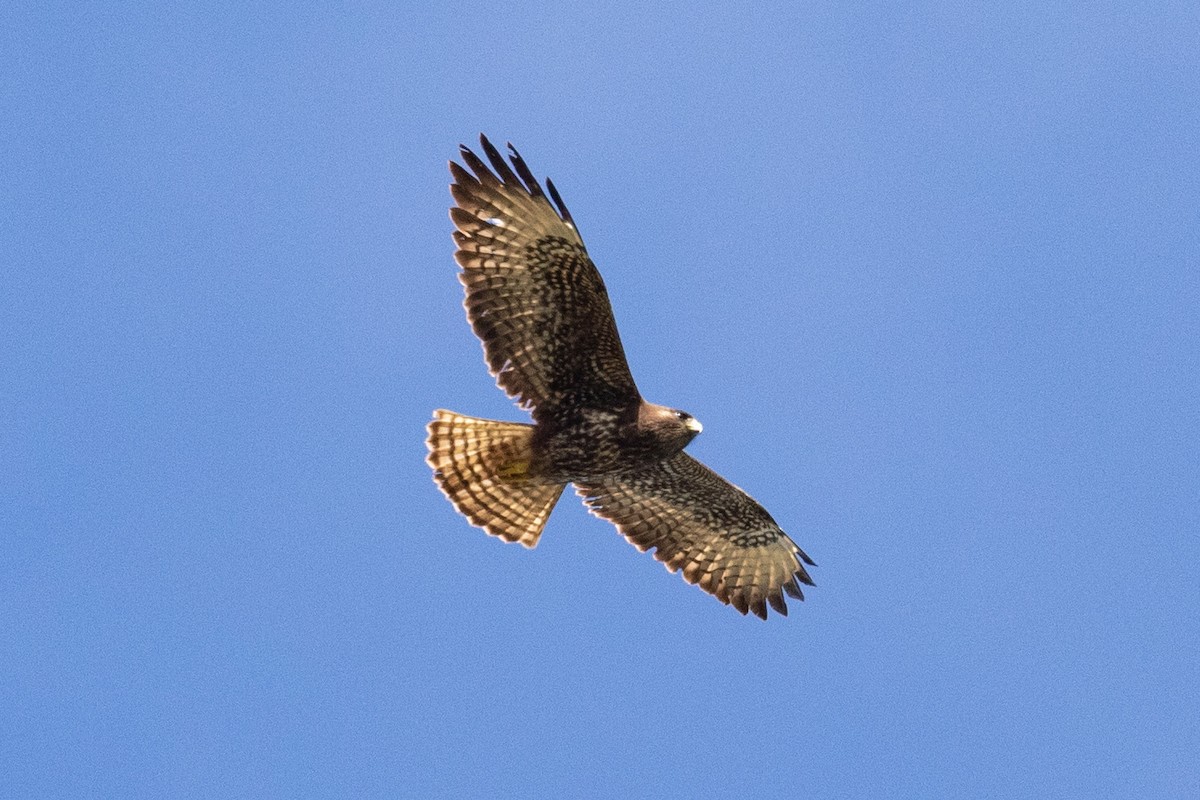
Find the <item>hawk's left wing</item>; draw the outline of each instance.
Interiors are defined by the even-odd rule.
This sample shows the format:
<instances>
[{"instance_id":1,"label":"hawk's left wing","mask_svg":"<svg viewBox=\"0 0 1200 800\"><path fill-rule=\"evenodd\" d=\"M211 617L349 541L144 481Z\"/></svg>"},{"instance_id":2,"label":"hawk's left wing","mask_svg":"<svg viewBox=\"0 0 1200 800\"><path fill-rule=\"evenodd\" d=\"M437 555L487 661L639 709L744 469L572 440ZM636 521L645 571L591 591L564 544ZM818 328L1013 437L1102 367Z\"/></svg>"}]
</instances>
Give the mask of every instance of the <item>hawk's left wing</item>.
<instances>
[{"instance_id":1,"label":"hawk's left wing","mask_svg":"<svg viewBox=\"0 0 1200 800\"><path fill-rule=\"evenodd\" d=\"M683 451L671 458L640 471L577 486L593 514L613 522L621 533L642 552L655 547L654 555L672 572L682 569L683 577L744 614L749 611L766 620L768 603L780 614L787 615L784 593L802 601L803 595L798 583L814 585L803 565L815 563L781 530L764 508L745 493Z\"/></svg>"},{"instance_id":2,"label":"hawk's left wing","mask_svg":"<svg viewBox=\"0 0 1200 800\"><path fill-rule=\"evenodd\" d=\"M485 136L480 142L491 167L466 146L460 152L470 171L451 161L452 191L456 204L450 211L455 226L456 258L463 271L459 276L466 289L465 305L471 325L483 343L487 365L501 387L524 407L532 408L535 420L545 419L563 408L623 409L640 399L621 344L606 288L554 186L548 180L549 199L519 154L509 145L510 166Z\"/></svg>"}]
</instances>

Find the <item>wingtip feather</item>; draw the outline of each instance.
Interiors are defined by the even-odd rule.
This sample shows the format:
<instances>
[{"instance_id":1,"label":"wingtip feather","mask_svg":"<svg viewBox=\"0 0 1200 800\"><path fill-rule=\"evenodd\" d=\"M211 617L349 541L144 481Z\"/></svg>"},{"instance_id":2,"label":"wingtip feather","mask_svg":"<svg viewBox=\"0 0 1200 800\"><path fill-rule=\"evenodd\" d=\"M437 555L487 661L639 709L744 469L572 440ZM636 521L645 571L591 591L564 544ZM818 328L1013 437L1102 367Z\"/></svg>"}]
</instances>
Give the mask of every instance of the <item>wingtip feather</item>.
<instances>
[{"instance_id":1,"label":"wingtip feather","mask_svg":"<svg viewBox=\"0 0 1200 800\"><path fill-rule=\"evenodd\" d=\"M784 599L781 593L773 592L768 596L768 600L771 606L776 612L785 617L788 615L788 610Z\"/></svg>"},{"instance_id":2,"label":"wingtip feather","mask_svg":"<svg viewBox=\"0 0 1200 800\"><path fill-rule=\"evenodd\" d=\"M553 182L550 178L546 178L546 184L547 188L558 210L560 217L566 222L575 227L574 221L570 213Z\"/></svg>"}]
</instances>

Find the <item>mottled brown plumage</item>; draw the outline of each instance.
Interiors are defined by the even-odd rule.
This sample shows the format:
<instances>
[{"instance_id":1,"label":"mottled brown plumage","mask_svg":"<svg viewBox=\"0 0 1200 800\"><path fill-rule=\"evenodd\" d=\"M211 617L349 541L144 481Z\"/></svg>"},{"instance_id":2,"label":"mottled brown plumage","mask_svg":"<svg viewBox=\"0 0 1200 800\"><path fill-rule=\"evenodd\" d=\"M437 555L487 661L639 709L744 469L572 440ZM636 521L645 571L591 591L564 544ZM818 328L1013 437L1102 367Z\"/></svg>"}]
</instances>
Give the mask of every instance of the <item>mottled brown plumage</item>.
<instances>
[{"instance_id":1,"label":"mottled brown plumage","mask_svg":"<svg viewBox=\"0 0 1200 800\"><path fill-rule=\"evenodd\" d=\"M799 583L812 584L803 564L813 563L752 498L682 451L701 428L688 413L645 402L636 388L621 345L606 289L566 208L550 180L547 196L517 151L509 146L510 165L484 136L480 140L488 164L465 146L460 151L469 170L451 161L454 233L468 319L482 342L488 367L501 388L532 413L534 425L478 419L439 410L429 428L429 460L439 486L470 522L503 539L534 547L566 483L574 483L592 512L612 522L639 550L653 549L656 558L725 603L765 619L768 605L786 616L784 593L803 600Z\"/></svg>"}]
</instances>

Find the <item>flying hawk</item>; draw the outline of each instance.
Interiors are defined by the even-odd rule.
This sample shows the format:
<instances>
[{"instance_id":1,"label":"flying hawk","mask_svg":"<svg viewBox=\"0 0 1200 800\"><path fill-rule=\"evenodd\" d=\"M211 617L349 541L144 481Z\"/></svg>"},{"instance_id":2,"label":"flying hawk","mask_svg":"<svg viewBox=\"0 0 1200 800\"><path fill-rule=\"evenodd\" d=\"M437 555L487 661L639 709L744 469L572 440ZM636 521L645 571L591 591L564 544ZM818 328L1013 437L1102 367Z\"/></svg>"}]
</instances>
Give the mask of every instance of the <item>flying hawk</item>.
<instances>
[{"instance_id":1,"label":"flying hawk","mask_svg":"<svg viewBox=\"0 0 1200 800\"><path fill-rule=\"evenodd\" d=\"M573 483L593 514L609 520L641 551L649 550L670 569L740 611L767 619L767 605L786 616L785 594L803 600L799 583L813 585L804 565L815 564L750 496L683 451L702 427L689 413L644 401L637 389L621 345L605 286L586 250L575 224L552 182L546 180L549 198L511 143L507 162L485 136L480 138L489 165L464 145L460 153L469 170L451 161L454 236L468 319L482 342L489 371L505 391L532 414L533 424L485 420L438 409L428 427L428 459L439 487L471 523L504 540L533 548L566 484Z\"/></svg>"}]
</instances>

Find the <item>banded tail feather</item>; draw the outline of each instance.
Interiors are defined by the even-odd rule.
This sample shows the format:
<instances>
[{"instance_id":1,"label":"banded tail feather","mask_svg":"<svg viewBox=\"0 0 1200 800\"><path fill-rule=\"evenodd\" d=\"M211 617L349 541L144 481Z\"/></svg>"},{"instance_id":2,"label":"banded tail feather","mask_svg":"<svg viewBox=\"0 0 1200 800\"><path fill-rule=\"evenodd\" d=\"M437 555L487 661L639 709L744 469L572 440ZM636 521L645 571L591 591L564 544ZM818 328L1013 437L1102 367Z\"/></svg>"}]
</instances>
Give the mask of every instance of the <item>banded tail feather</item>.
<instances>
[{"instance_id":1,"label":"banded tail feather","mask_svg":"<svg viewBox=\"0 0 1200 800\"><path fill-rule=\"evenodd\" d=\"M428 427L427 461L434 470L435 481L457 509L474 525L508 542L518 542L528 548L535 547L547 520L566 484L533 483L526 476L532 456L533 425L498 421L470 417L438 409Z\"/></svg>"}]
</instances>

